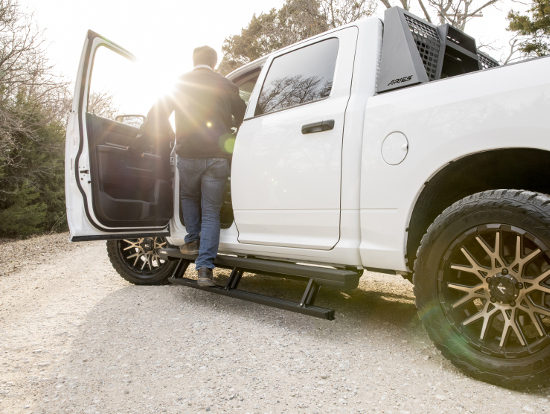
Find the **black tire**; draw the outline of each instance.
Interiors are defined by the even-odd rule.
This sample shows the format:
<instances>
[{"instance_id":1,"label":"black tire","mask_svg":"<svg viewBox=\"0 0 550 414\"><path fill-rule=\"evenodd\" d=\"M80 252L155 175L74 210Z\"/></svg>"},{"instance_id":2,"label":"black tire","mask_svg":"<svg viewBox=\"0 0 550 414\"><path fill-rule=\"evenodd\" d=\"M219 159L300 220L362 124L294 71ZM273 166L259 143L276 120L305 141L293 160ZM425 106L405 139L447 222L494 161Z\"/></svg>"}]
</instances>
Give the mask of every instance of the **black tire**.
<instances>
[{"instance_id":1,"label":"black tire","mask_svg":"<svg viewBox=\"0 0 550 414\"><path fill-rule=\"evenodd\" d=\"M523 388L538 384L547 384L550 367L550 197L544 194L517 190L491 190L471 195L455 203L438 216L421 241L414 267L414 288L418 313L429 336L442 353L459 368L474 377L492 383L512 388Z\"/></svg>"},{"instance_id":2,"label":"black tire","mask_svg":"<svg viewBox=\"0 0 550 414\"><path fill-rule=\"evenodd\" d=\"M166 283L166 279L170 276L176 265L176 261L163 260L158 257L157 250L166 244L166 239L159 237L148 237L148 238L113 240L107 241L107 250L110 261L112 265L122 278L133 284L140 285L156 285Z\"/></svg>"}]
</instances>

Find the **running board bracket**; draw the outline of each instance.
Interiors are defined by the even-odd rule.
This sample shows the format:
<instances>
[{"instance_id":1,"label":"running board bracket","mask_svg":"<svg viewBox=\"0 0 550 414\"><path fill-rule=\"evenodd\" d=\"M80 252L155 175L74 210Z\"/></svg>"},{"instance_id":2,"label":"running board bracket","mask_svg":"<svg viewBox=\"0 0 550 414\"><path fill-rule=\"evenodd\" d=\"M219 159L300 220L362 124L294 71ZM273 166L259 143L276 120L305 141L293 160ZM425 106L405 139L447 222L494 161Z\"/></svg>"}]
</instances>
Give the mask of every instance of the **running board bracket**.
<instances>
[{"instance_id":1,"label":"running board bracket","mask_svg":"<svg viewBox=\"0 0 550 414\"><path fill-rule=\"evenodd\" d=\"M223 287L218 285L210 287L199 286L196 280L184 277L184 274L191 261L180 258L171 276L168 280L170 283L199 289L222 295L236 298L291 311L329 320L334 320L334 310L332 309L315 306L314 301L321 287L313 279L309 279L301 300L299 303L293 301L265 295L241 290L237 288L242 277L243 271L236 268L233 269L228 280Z\"/></svg>"}]
</instances>

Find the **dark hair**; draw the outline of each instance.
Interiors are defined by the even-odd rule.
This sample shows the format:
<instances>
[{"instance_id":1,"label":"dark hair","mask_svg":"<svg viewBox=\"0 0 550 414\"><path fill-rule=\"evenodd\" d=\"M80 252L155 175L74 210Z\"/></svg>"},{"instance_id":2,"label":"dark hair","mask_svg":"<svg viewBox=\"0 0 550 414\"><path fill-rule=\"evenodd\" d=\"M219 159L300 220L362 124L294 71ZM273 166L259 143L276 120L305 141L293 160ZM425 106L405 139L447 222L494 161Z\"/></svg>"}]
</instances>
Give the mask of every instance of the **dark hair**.
<instances>
[{"instance_id":1,"label":"dark hair","mask_svg":"<svg viewBox=\"0 0 550 414\"><path fill-rule=\"evenodd\" d=\"M193 54L193 62L194 66L201 65L207 65L214 68L217 62L217 55L216 51L212 48L208 46L202 46L194 49Z\"/></svg>"}]
</instances>

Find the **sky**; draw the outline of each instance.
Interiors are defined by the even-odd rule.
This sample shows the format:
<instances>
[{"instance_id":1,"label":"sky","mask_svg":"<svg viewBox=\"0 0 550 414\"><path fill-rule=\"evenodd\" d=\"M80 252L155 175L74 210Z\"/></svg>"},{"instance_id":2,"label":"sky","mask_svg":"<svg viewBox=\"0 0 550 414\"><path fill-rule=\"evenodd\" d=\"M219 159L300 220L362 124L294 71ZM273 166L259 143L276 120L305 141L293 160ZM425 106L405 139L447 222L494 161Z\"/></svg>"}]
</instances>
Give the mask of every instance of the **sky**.
<instances>
[{"instance_id":1,"label":"sky","mask_svg":"<svg viewBox=\"0 0 550 414\"><path fill-rule=\"evenodd\" d=\"M124 47L140 58L154 59L161 64L171 67L177 73L182 73L191 68L191 54L194 47L205 44L210 45L220 52L224 37L238 33L248 23L253 13L258 13L282 6L283 0L247 0L243 1L187 0L157 0L153 1L135 0L18 0L22 7L34 15L33 20L44 33L47 43L49 55L60 71L70 77L74 77L87 30L91 29Z\"/></svg>"},{"instance_id":2,"label":"sky","mask_svg":"<svg viewBox=\"0 0 550 414\"><path fill-rule=\"evenodd\" d=\"M224 39L230 35L237 34L247 25L254 13L258 14L281 6L285 0L240 0L236 1L218 0L157 0L153 1L133 0L18 0L24 11L33 13L33 21L43 33L47 54L56 71L70 82L74 82L86 32L91 29L124 47L134 54L149 72L155 72L155 84L151 84L142 98L144 102L154 99L154 88L160 95L168 91L178 76L192 68L191 58L193 49L197 46L206 44L215 48L221 57L221 47ZM474 19L465 30L483 43L489 43L502 50L491 53L498 58L504 54L509 33L505 30L505 17L512 6L511 0L505 0L501 7L485 12L484 19ZM379 6L375 15L383 16L384 7Z\"/></svg>"},{"instance_id":3,"label":"sky","mask_svg":"<svg viewBox=\"0 0 550 414\"><path fill-rule=\"evenodd\" d=\"M62 75L67 81L74 83L85 37L88 29L95 31L130 51L151 71L155 72L157 85L147 85L142 98L148 105L153 103L154 99L168 91L179 75L192 69L192 51L196 46L209 45L216 49L221 60L221 47L224 39L233 34L238 34L248 23L253 14L280 7L285 0L248 0L244 1L186 0L157 0L153 1L131 0L18 0L23 10L33 14L33 21L43 33L47 54L57 73ZM149 90L155 87L159 90L155 94ZM102 79L102 83L108 83L106 79Z\"/></svg>"}]
</instances>

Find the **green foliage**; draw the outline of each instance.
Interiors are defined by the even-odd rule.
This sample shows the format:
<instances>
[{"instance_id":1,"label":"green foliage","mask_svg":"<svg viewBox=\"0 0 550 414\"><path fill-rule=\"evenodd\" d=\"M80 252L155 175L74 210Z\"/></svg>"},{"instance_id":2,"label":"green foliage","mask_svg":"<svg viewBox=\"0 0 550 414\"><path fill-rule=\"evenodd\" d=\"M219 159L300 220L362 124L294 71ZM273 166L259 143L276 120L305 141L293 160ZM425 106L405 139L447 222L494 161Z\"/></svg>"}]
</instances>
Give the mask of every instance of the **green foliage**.
<instances>
[{"instance_id":1,"label":"green foliage","mask_svg":"<svg viewBox=\"0 0 550 414\"><path fill-rule=\"evenodd\" d=\"M364 16L370 15L375 11L377 0L286 0L281 9L272 9L268 12L253 16L247 27L242 30L240 35L234 35L225 39L222 49L224 55L218 69L223 75L241 66L273 51L336 27L356 20Z\"/></svg>"},{"instance_id":2,"label":"green foliage","mask_svg":"<svg viewBox=\"0 0 550 414\"><path fill-rule=\"evenodd\" d=\"M325 16L321 14L319 0L287 0L280 10L272 9L267 13L263 13L258 16L254 15L247 27L242 30L240 35L231 36L225 39L222 49L224 55L218 71L225 74L242 65L283 47L329 29Z\"/></svg>"},{"instance_id":3,"label":"green foliage","mask_svg":"<svg viewBox=\"0 0 550 414\"><path fill-rule=\"evenodd\" d=\"M46 219L46 213L47 207L45 203L40 200L40 194L38 190L32 186L30 182L26 181L17 186L12 188L11 196L7 207L0 209L0 234L7 236L24 235L29 235L37 232Z\"/></svg>"},{"instance_id":4,"label":"green foliage","mask_svg":"<svg viewBox=\"0 0 550 414\"><path fill-rule=\"evenodd\" d=\"M47 63L41 46L42 42L29 17L23 14L14 0L0 0L0 237L22 236L62 229L66 226L64 218L64 120L67 109L66 87L52 75L52 69Z\"/></svg>"},{"instance_id":5,"label":"green foliage","mask_svg":"<svg viewBox=\"0 0 550 414\"><path fill-rule=\"evenodd\" d=\"M534 56L544 56L548 54L550 45L550 0L534 0L526 15L511 11L508 16L509 22L509 30L515 32L523 38L519 48L524 54Z\"/></svg>"},{"instance_id":6,"label":"green foliage","mask_svg":"<svg viewBox=\"0 0 550 414\"><path fill-rule=\"evenodd\" d=\"M0 162L0 236L19 236L65 229L64 182L64 129L62 123L55 121L48 121L48 110L38 105L28 97L24 98L20 96L14 107L10 108L11 117L18 120L21 127L20 131L11 135L13 143L10 150L6 152L8 162Z\"/></svg>"},{"instance_id":7,"label":"green foliage","mask_svg":"<svg viewBox=\"0 0 550 414\"><path fill-rule=\"evenodd\" d=\"M281 9L272 9L267 13L263 13L258 16L253 15L249 25L242 30L240 35L231 36L225 39L222 49L224 55L218 69L223 75L241 66L273 51L336 27L356 20L364 16L370 15L375 11L377 0L286 0Z\"/></svg>"}]
</instances>

